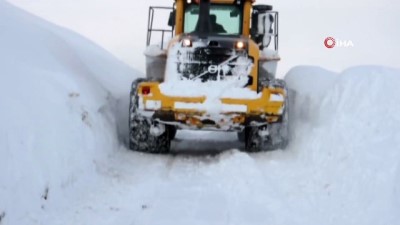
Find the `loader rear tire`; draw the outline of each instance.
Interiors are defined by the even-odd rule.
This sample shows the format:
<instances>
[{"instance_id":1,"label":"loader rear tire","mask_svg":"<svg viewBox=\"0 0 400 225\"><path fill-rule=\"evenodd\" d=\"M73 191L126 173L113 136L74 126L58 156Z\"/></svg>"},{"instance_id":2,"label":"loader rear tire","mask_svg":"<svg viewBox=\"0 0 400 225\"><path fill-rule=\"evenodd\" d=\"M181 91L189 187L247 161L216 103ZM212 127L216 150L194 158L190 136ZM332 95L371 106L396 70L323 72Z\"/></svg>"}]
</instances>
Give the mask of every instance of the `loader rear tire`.
<instances>
[{"instance_id":1,"label":"loader rear tire","mask_svg":"<svg viewBox=\"0 0 400 225\"><path fill-rule=\"evenodd\" d=\"M145 79L139 78L132 83L130 99L129 124L130 133L129 142L129 148L135 151L151 153L169 153L171 140L170 129L166 128L164 133L158 136L150 135L150 130L151 126L154 121L150 118L147 118L141 115L137 112L138 108L138 101L137 88L140 82L146 81Z\"/></svg>"}]
</instances>

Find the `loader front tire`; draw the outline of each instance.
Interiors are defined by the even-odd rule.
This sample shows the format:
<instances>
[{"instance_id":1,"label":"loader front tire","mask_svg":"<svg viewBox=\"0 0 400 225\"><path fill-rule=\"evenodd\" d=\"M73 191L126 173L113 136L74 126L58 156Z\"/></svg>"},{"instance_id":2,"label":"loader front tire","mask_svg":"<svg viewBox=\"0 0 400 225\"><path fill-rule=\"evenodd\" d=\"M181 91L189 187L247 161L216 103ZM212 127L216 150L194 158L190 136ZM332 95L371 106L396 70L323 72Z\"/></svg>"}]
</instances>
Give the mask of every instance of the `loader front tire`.
<instances>
[{"instance_id":1,"label":"loader front tire","mask_svg":"<svg viewBox=\"0 0 400 225\"><path fill-rule=\"evenodd\" d=\"M259 152L262 150L263 144L263 138L258 134L259 128L257 127L253 127L249 126L251 127L246 127L244 131L245 151L248 152Z\"/></svg>"},{"instance_id":2,"label":"loader front tire","mask_svg":"<svg viewBox=\"0 0 400 225\"><path fill-rule=\"evenodd\" d=\"M129 148L135 151L151 153L169 153L171 140L170 129L165 129L165 132L158 136L155 136L150 133L151 126L154 121L150 118L146 118L138 113L138 99L137 88L140 82L146 81L145 79L139 78L132 83L130 98L129 125L130 132L129 141Z\"/></svg>"},{"instance_id":3,"label":"loader front tire","mask_svg":"<svg viewBox=\"0 0 400 225\"><path fill-rule=\"evenodd\" d=\"M282 115L278 122L266 125L269 131L269 135L265 137L261 137L259 134L259 130L266 127L245 127L245 151L249 152L270 151L280 149L284 150L288 146L289 142L289 104L290 98L285 81L283 80L275 79L271 85L275 87L283 88L286 90L287 96L286 95L284 110Z\"/></svg>"}]
</instances>

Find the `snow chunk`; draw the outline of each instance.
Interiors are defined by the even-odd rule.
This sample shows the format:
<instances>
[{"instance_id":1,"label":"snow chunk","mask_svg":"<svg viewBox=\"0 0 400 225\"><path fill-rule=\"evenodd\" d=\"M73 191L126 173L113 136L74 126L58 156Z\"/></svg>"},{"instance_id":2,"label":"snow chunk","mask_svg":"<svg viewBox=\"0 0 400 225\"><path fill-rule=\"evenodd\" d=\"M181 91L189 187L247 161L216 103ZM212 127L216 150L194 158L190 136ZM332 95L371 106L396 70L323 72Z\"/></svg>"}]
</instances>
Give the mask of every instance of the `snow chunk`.
<instances>
[{"instance_id":1,"label":"snow chunk","mask_svg":"<svg viewBox=\"0 0 400 225\"><path fill-rule=\"evenodd\" d=\"M203 103L205 104L199 103L190 103L176 102L175 104L175 108L178 109L190 109L202 111L206 111L211 112L209 111L223 112L227 113L228 112L247 112L247 106L245 105L222 104L209 104L209 102Z\"/></svg>"},{"instance_id":2,"label":"snow chunk","mask_svg":"<svg viewBox=\"0 0 400 225\"><path fill-rule=\"evenodd\" d=\"M162 105L161 101L148 100L144 103L146 104L145 107L146 109L155 110L156 110L160 109Z\"/></svg>"},{"instance_id":3,"label":"snow chunk","mask_svg":"<svg viewBox=\"0 0 400 225\"><path fill-rule=\"evenodd\" d=\"M269 60L276 60L280 59L280 57L278 51L272 50L273 49L264 48L261 52L261 57L264 58L268 59Z\"/></svg>"},{"instance_id":4,"label":"snow chunk","mask_svg":"<svg viewBox=\"0 0 400 225\"><path fill-rule=\"evenodd\" d=\"M283 96L280 94L271 94L270 97L270 101L277 102L284 102L284 96Z\"/></svg>"},{"instance_id":5,"label":"snow chunk","mask_svg":"<svg viewBox=\"0 0 400 225\"><path fill-rule=\"evenodd\" d=\"M161 49L160 46L156 45L149 45L145 50L144 54L147 56L154 57L155 57L159 56L164 55L166 54L166 50Z\"/></svg>"}]
</instances>

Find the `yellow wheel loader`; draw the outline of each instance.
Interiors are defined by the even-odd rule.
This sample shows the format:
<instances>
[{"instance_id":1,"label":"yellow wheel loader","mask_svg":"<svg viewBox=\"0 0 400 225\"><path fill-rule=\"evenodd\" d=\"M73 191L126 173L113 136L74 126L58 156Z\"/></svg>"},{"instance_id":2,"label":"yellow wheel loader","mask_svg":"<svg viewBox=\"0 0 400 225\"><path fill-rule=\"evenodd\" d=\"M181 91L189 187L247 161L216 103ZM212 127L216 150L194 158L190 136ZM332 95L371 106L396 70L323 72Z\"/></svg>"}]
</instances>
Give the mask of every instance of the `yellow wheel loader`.
<instances>
[{"instance_id":1,"label":"yellow wheel loader","mask_svg":"<svg viewBox=\"0 0 400 225\"><path fill-rule=\"evenodd\" d=\"M271 5L255 5L255 0L175 0L172 7L150 7L149 13L146 58L146 78L140 78L132 83L130 102L130 149L137 151L155 153L169 153L171 141L178 130L211 130L229 132L237 132L239 140L245 142L245 151L252 152L285 148L288 143L288 93L285 81L275 78L277 63L280 59L278 53L278 12L273 11ZM157 10L170 10L168 19L164 18L170 29L156 29L154 15ZM157 33L161 35L161 42L156 45L151 45L151 39Z\"/></svg>"}]
</instances>

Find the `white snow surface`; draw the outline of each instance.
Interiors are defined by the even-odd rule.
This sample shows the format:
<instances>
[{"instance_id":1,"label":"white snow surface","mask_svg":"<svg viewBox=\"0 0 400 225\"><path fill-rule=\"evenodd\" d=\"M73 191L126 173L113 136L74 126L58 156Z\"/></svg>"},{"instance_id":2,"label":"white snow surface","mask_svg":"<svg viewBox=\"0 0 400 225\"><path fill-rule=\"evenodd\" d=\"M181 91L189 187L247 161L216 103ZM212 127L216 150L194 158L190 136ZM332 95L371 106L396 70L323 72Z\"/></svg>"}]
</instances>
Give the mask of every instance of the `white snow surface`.
<instances>
[{"instance_id":1,"label":"white snow surface","mask_svg":"<svg viewBox=\"0 0 400 225\"><path fill-rule=\"evenodd\" d=\"M248 82L244 79L236 80L237 78L231 80L219 81L208 81L203 83L199 80L194 81L190 80L184 80L165 82L161 83L159 86L162 93L169 96L200 97L206 97L210 99L230 98L239 99L256 99L262 96L260 94L247 88L243 88L244 84Z\"/></svg>"},{"instance_id":2,"label":"white snow surface","mask_svg":"<svg viewBox=\"0 0 400 225\"><path fill-rule=\"evenodd\" d=\"M177 109L192 109L200 111L206 111L210 112L215 111L212 113L219 113L240 112L247 112L247 106L245 105L227 104L223 104L220 102L214 102L217 104L208 104L196 103L192 103L176 102L174 106ZM214 109L217 108L217 110Z\"/></svg>"},{"instance_id":3,"label":"white snow surface","mask_svg":"<svg viewBox=\"0 0 400 225\"><path fill-rule=\"evenodd\" d=\"M15 8L0 0L0 225L41 225L134 224L216 224L335 225L339 224L390 225L399 224L400 196L400 94L400 70L378 66L361 66L348 69L339 74L316 67L307 66L295 67L286 76L287 84L296 92L290 114L292 140L288 149L256 154L242 153L243 145L237 141L235 133L193 132L178 132L176 140L172 143L173 155L151 155L128 151L123 144L127 133L116 128L126 121L127 103L130 82L139 74L110 56L103 50L78 35L50 24Z\"/></svg>"},{"instance_id":4,"label":"white snow surface","mask_svg":"<svg viewBox=\"0 0 400 225\"><path fill-rule=\"evenodd\" d=\"M88 189L95 187L99 178L97 170L98 163L119 146L114 113L118 98L129 91L131 80L137 76L135 71L111 56L107 52L78 35L50 24L34 16L28 14L0 0L0 151L0 216L0 224L53 224L47 218L50 213L70 208L70 198L79 198Z\"/></svg>"}]
</instances>

